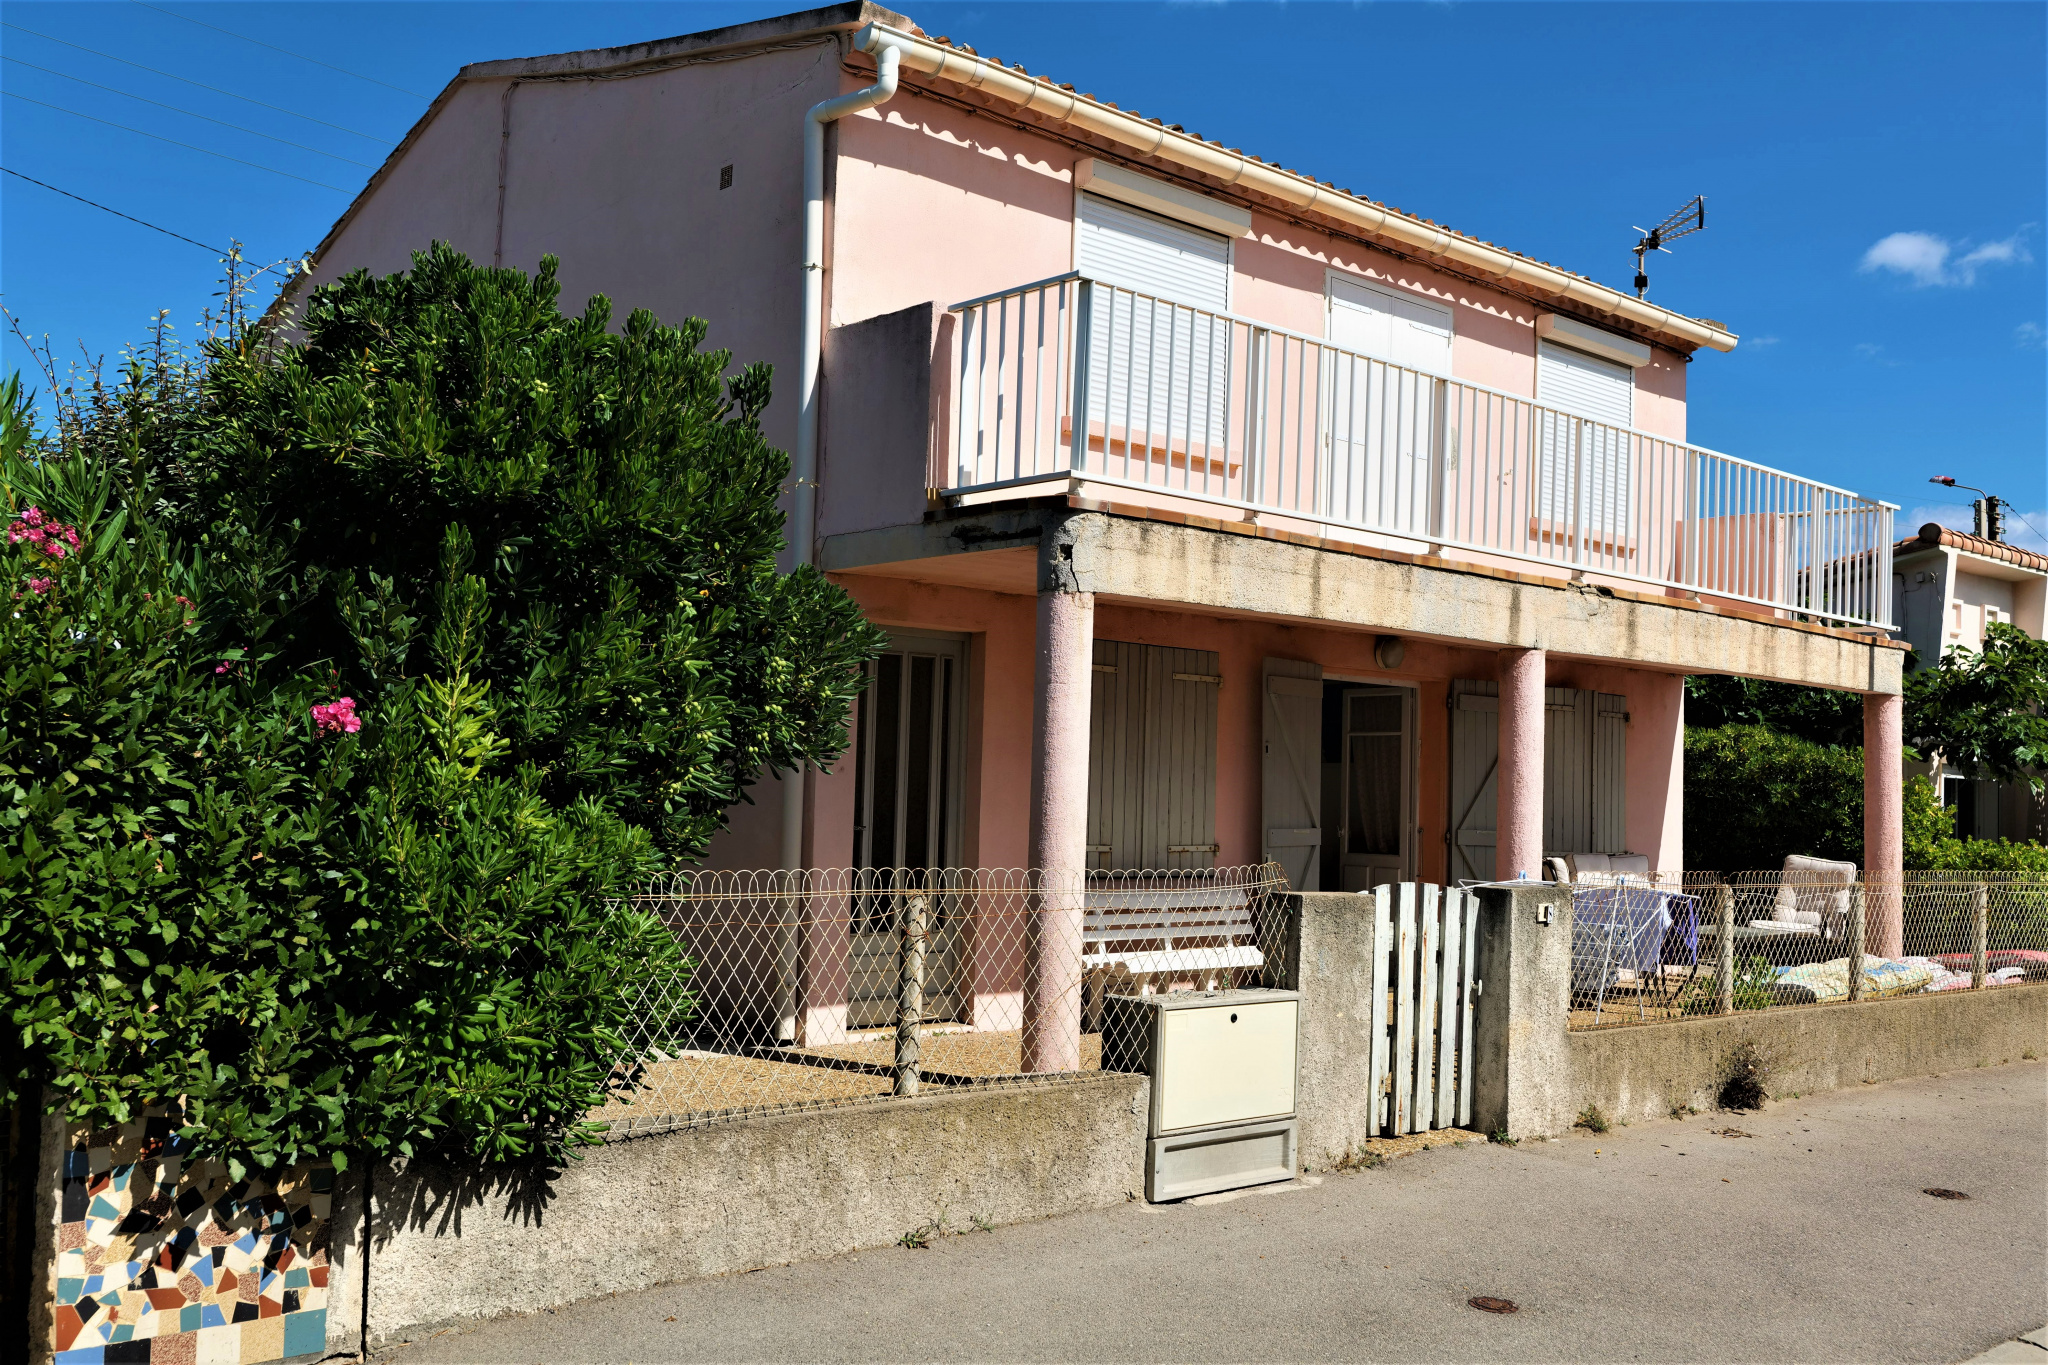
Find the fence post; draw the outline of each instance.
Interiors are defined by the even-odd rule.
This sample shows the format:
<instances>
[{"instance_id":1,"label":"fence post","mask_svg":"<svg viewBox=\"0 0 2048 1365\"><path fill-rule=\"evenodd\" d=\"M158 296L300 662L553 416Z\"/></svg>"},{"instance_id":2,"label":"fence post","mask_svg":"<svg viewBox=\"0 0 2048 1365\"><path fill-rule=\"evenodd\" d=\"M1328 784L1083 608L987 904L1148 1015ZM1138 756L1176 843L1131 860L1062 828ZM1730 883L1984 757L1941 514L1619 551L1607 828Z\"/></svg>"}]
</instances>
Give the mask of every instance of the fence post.
<instances>
[{"instance_id":1,"label":"fence post","mask_svg":"<svg viewBox=\"0 0 2048 1365\"><path fill-rule=\"evenodd\" d=\"M1716 1013L1725 1015L1734 1013L1734 888L1724 883L1717 891L1716 971L1717 995Z\"/></svg>"},{"instance_id":2,"label":"fence post","mask_svg":"<svg viewBox=\"0 0 2048 1365\"><path fill-rule=\"evenodd\" d=\"M920 1027L924 1010L924 986L928 912L928 899L922 892L904 898L900 913L900 948L894 1094L904 1096L918 1094L920 1081Z\"/></svg>"},{"instance_id":3,"label":"fence post","mask_svg":"<svg viewBox=\"0 0 2048 1365\"><path fill-rule=\"evenodd\" d=\"M1974 885L1972 897L1972 988L1984 988L1987 979L1988 919L1988 884L1980 882Z\"/></svg>"},{"instance_id":4,"label":"fence post","mask_svg":"<svg viewBox=\"0 0 2048 1365\"><path fill-rule=\"evenodd\" d=\"M1866 934L1866 902L1863 884L1859 879L1850 887L1850 908L1847 932L1847 973L1848 999L1853 1002L1861 999L1864 993L1864 965Z\"/></svg>"}]
</instances>

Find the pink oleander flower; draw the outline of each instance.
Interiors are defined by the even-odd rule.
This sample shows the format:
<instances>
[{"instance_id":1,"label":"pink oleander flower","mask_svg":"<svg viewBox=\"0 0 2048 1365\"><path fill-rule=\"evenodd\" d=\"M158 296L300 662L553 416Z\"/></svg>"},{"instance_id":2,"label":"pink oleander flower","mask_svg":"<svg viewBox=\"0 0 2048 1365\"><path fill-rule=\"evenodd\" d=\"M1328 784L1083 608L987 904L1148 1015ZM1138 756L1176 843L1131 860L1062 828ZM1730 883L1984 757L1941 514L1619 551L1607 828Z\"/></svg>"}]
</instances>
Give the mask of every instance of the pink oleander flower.
<instances>
[{"instance_id":1,"label":"pink oleander flower","mask_svg":"<svg viewBox=\"0 0 2048 1365\"><path fill-rule=\"evenodd\" d=\"M311 713L317 727L324 732L357 733L361 727L361 718L355 713L353 698L343 697L334 702L312 706Z\"/></svg>"},{"instance_id":2,"label":"pink oleander flower","mask_svg":"<svg viewBox=\"0 0 2048 1365\"><path fill-rule=\"evenodd\" d=\"M65 558L70 551L80 548L82 542L75 528L49 518L33 505L24 510L8 530L8 544L26 543L47 557L59 559Z\"/></svg>"},{"instance_id":3,"label":"pink oleander flower","mask_svg":"<svg viewBox=\"0 0 2048 1365\"><path fill-rule=\"evenodd\" d=\"M217 666L215 672L216 676L228 673L232 671L232 666L230 662L226 661L222 661Z\"/></svg>"},{"instance_id":4,"label":"pink oleander flower","mask_svg":"<svg viewBox=\"0 0 2048 1365\"><path fill-rule=\"evenodd\" d=\"M41 595L49 591L54 585L54 579L47 577L32 577L28 579L28 587L35 595Z\"/></svg>"}]
</instances>

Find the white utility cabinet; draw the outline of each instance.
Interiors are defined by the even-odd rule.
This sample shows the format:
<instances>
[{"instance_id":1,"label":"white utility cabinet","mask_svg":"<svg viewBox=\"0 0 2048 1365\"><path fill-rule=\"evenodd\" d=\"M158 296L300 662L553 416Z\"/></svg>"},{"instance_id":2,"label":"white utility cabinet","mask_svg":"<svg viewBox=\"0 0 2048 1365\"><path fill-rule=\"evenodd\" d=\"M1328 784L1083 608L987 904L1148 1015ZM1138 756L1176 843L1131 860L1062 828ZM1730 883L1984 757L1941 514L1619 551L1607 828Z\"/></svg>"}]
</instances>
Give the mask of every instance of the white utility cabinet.
<instances>
[{"instance_id":1,"label":"white utility cabinet","mask_svg":"<svg viewBox=\"0 0 2048 1365\"><path fill-rule=\"evenodd\" d=\"M1106 1065L1146 1070L1152 1079L1146 1174L1148 1200L1156 1202L1294 1178L1297 1165L1298 1126L1295 1112L1300 998L1293 990L1239 989L1109 997L1105 1002L1102 1049Z\"/></svg>"}]
</instances>

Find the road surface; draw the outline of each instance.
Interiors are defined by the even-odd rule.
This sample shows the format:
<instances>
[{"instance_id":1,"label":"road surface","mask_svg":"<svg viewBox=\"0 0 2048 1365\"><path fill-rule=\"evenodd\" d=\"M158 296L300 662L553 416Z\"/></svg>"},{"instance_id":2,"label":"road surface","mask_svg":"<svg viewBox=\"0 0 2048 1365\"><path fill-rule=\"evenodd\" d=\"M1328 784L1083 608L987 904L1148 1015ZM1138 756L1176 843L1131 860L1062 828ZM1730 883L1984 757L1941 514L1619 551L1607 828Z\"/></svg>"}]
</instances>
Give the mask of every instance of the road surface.
<instances>
[{"instance_id":1,"label":"road surface","mask_svg":"<svg viewBox=\"0 0 2048 1365\"><path fill-rule=\"evenodd\" d=\"M1182 1205L1126 1207L937 1239L928 1250L890 1249L623 1294L385 1349L383 1362L1000 1360L1005 1361L1962 1361L2048 1322L2048 1067L2030 1062L1779 1102L1753 1114L1718 1113L1510 1147L1482 1143L1406 1156L1379 1168ZM1514 1300L1512 1316L1474 1311L1473 1295ZM1967 1192L1967 1201L1928 1197L1929 1186Z\"/></svg>"}]
</instances>

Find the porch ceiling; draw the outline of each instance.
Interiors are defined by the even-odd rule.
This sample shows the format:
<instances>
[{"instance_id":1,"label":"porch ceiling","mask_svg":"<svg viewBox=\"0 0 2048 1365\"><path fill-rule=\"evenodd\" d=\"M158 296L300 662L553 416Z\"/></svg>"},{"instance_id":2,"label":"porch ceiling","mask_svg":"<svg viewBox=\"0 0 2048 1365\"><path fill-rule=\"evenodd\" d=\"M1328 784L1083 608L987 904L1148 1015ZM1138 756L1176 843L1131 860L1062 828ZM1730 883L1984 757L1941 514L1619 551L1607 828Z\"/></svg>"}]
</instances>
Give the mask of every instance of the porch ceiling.
<instances>
[{"instance_id":1,"label":"porch ceiling","mask_svg":"<svg viewBox=\"0 0 2048 1365\"><path fill-rule=\"evenodd\" d=\"M1041 543L1070 543L1076 586L1113 600L1180 607L1217 615L1293 621L1486 647L1541 648L1559 655L1683 673L1726 673L1857 692L1900 692L1904 646L1881 636L1768 618L1707 603L1617 591L1493 567L1299 539L1252 526L1208 526L1068 507L1006 508L826 539L819 562L828 572L868 574L1020 594L1035 593Z\"/></svg>"}]
</instances>

